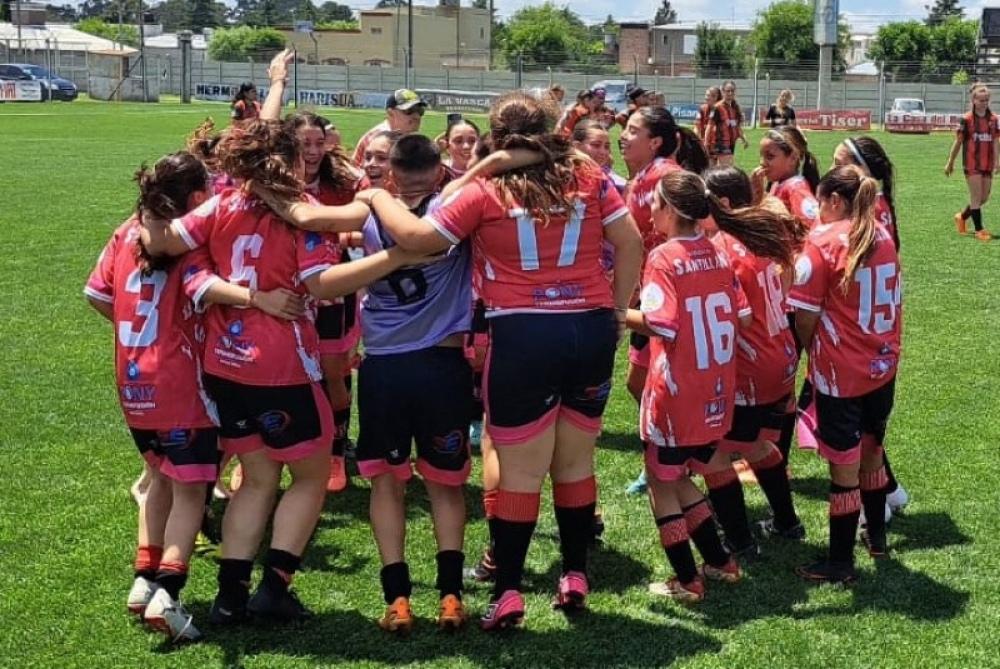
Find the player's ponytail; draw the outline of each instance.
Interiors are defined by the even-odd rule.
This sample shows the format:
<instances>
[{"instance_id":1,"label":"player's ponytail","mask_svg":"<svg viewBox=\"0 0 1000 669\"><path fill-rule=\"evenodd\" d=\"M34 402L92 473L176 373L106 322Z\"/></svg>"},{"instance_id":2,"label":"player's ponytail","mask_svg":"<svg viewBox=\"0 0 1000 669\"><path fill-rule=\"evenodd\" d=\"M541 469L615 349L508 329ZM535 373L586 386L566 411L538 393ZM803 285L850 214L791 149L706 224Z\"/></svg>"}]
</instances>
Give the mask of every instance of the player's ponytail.
<instances>
[{"instance_id":1,"label":"player's ponytail","mask_svg":"<svg viewBox=\"0 0 1000 669\"><path fill-rule=\"evenodd\" d=\"M888 205L893 224L892 228L893 240L898 252L900 245L900 240L898 232L898 222L894 200L894 180L895 172L893 164L878 141L867 136L845 139L845 144L854 162L864 169L875 179L881 182L882 192Z\"/></svg>"},{"instance_id":2,"label":"player's ponytail","mask_svg":"<svg viewBox=\"0 0 1000 669\"><path fill-rule=\"evenodd\" d=\"M874 249L878 232L875 210L878 193L878 183L872 178L867 176L855 165L837 167L832 170L821 180L817 192L821 199L837 193L851 208L851 226L848 238L848 256L840 288L847 295L857 270L866 263Z\"/></svg>"},{"instance_id":3,"label":"player's ponytail","mask_svg":"<svg viewBox=\"0 0 1000 669\"><path fill-rule=\"evenodd\" d=\"M162 220L172 220L187 212L191 196L200 191L208 191L209 172L199 158L187 150L163 156L151 169L143 164L133 177L139 191L136 206L136 214L141 222L144 211ZM168 256L152 257L137 239L134 253L144 273L168 268L172 261Z\"/></svg>"},{"instance_id":4,"label":"player's ponytail","mask_svg":"<svg viewBox=\"0 0 1000 669\"><path fill-rule=\"evenodd\" d=\"M656 192L660 200L674 209L678 216L689 221L693 225L698 221L712 216L720 230L732 235L756 256L773 260L787 266L791 266L793 259L792 241L789 223L783 219L787 216L764 208L749 206L732 209L725 207L700 176L686 171L670 171L660 180Z\"/></svg>"}]
</instances>

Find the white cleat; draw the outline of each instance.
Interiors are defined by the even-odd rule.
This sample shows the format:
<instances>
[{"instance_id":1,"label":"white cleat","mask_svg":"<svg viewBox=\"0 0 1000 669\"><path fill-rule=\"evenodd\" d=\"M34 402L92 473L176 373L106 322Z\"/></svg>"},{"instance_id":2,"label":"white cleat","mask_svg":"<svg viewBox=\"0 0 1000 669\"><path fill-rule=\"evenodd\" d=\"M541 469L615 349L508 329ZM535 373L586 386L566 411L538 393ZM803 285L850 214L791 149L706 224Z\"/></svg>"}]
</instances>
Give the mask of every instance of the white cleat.
<instances>
[{"instance_id":1,"label":"white cleat","mask_svg":"<svg viewBox=\"0 0 1000 669\"><path fill-rule=\"evenodd\" d=\"M165 634L175 643L186 643L198 641L203 636L193 624L193 616L187 612L179 601L172 599L166 590L158 589L146 609L144 617L146 624L152 629Z\"/></svg>"},{"instance_id":2,"label":"white cleat","mask_svg":"<svg viewBox=\"0 0 1000 669\"><path fill-rule=\"evenodd\" d=\"M134 615L142 616L157 589L156 583L140 576L136 578L132 587L128 595L127 604L128 612Z\"/></svg>"},{"instance_id":3,"label":"white cleat","mask_svg":"<svg viewBox=\"0 0 1000 669\"><path fill-rule=\"evenodd\" d=\"M902 512L910 502L909 496L905 489L901 485L897 485L896 490L887 495L887 503L894 513Z\"/></svg>"}]
</instances>

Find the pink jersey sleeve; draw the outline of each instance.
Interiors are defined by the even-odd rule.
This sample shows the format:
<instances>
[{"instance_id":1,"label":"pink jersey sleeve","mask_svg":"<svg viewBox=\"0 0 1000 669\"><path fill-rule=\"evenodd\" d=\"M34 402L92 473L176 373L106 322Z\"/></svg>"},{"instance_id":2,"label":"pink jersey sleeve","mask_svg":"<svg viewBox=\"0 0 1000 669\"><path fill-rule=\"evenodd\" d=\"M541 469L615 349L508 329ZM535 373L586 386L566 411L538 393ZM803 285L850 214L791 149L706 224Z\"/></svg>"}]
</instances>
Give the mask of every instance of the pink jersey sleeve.
<instances>
[{"instance_id":1,"label":"pink jersey sleeve","mask_svg":"<svg viewBox=\"0 0 1000 669\"><path fill-rule=\"evenodd\" d=\"M122 233L120 229L115 232L102 251L95 266L88 279L84 288L84 293L87 297L109 304L113 302L114 294L114 272L115 258L119 247L122 242Z\"/></svg>"},{"instance_id":2,"label":"pink jersey sleeve","mask_svg":"<svg viewBox=\"0 0 1000 669\"><path fill-rule=\"evenodd\" d=\"M640 309L644 315L647 325L659 335L670 341L675 339L680 326L676 290L672 276L665 271L660 263L650 264L647 271L646 280L641 292L641 302Z\"/></svg>"},{"instance_id":3,"label":"pink jersey sleeve","mask_svg":"<svg viewBox=\"0 0 1000 669\"><path fill-rule=\"evenodd\" d=\"M207 247L202 247L189 253L181 259L183 289L188 298L199 308L203 308L202 300L208 289L213 285L223 280L215 272Z\"/></svg>"},{"instance_id":4,"label":"pink jersey sleeve","mask_svg":"<svg viewBox=\"0 0 1000 669\"><path fill-rule=\"evenodd\" d=\"M424 219L452 244L457 244L472 234L482 222L484 207L486 200L485 186L482 181L476 180L460 189L456 194L441 203L439 207L431 214L426 215Z\"/></svg>"},{"instance_id":5,"label":"pink jersey sleeve","mask_svg":"<svg viewBox=\"0 0 1000 669\"><path fill-rule=\"evenodd\" d=\"M786 302L793 308L813 312L820 312L824 303L828 289L828 273L827 266L818 247L808 240L803 251L796 261L794 282Z\"/></svg>"},{"instance_id":6,"label":"pink jersey sleeve","mask_svg":"<svg viewBox=\"0 0 1000 669\"><path fill-rule=\"evenodd\" d=\"M193 210L182 217L174 220L171 224L172 229L181 237L189 249L195 249L206 244L211 234L212 229L215 225L216 213L220 200L220 195L215 195Z\"/></svg>"},{"instance_id":7,"label":"pink jersey sleeve","mask_svg":"<svg viewBox=\"0 0 1000 669\"><path fill-rule=\"evenodd\" d=\"M333 266L337 261L334 251L336 245L331 236L316 232L308 232L296 229L295 233L297 254L298 278L302 281Z\"/></svg>"}]
</instances>

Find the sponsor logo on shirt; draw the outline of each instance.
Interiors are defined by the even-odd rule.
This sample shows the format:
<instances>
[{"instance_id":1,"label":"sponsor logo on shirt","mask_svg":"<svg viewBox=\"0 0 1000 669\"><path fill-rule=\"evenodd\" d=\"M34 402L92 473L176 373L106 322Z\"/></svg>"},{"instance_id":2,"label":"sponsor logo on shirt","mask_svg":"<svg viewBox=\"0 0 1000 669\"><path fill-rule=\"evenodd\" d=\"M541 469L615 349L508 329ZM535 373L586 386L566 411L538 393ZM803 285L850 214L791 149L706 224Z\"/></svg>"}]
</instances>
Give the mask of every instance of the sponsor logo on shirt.
<instances>
[{"instance_id":1,"label":"sponsor logo on shirt","mask_svg":"<svg viewBox=\"0 0 1000 669\"><path fill-rule=\"evenodd\" d=\"M724 422L728 409L728 398L723 396L724 387L720 376L717 380L715 388L716 396L704 404L704 416L705 424L710 427L718 427Z\"/></svg>"},{"instance_id":2,"label":"sponsor logo on shirt","mask_svg":"<svg viewBox=\"0 0 1000 669\"><path fill-rule=\"evenodd\" d=\"M584 289L581 284L574 283L569 284L561 284L535 288L533 291L533 299L536 305L555 306L566 306L585 303Z\"/></svg>"},{"instance_id":3,"label":"sponsor logo on shirt","mask_svg":"<svg viewBox=\"0 0 1000 669\"><path fill-rule=\"evenodd\" d=\"M243 331L243 325L241 320L236 320L231 322L227 328L227 334L222 335L219 339L219 345L214 347L214 353L219 357L221 362L228 364L247 362L253 362L256 352L253 340L242 337Z\"/></svg>"}]
</instances>

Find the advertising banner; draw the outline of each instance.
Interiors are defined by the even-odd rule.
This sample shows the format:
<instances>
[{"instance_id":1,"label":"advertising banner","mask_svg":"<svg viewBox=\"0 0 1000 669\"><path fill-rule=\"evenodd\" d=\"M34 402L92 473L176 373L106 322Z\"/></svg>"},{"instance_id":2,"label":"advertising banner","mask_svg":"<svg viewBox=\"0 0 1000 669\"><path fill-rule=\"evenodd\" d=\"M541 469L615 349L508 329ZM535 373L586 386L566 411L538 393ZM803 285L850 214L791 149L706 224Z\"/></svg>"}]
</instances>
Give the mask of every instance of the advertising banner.
<instances>
[{"instance_id":1,"label":"advertising banner","mask_svg":"<svg viewBox=\"0 0 1000 669\"><path fill-rule=\"evenodd\" d=\"M866 110L796 110L796 123L800 128L808 130L847 131L871 131L871 112ZM759 117L763 126L767 115L767 108L760 108Z\"/></svg>"},{"instance_id":2,"label":"advertising banner","mask_svg":"<svg viewBox=\"0 0 1000 669\"><path fill-rule=\"evenodd\" d=\"M41 84L36 81L18 81L0 80L0 101L36 102L40 102L42 98Z\"/></svg>"}]
</instances>

